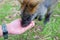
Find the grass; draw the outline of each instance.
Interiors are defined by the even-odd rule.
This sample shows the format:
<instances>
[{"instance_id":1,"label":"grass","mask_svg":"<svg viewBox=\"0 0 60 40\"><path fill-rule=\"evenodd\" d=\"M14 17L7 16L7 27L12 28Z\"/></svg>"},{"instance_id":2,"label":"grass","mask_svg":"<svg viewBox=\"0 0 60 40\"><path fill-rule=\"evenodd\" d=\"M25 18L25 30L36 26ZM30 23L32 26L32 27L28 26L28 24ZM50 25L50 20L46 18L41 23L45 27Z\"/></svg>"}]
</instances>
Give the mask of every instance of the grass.
<instances>
[{"instance_id":1,"label":"grass","mask_svg":"<svg viewBox=\"0 0 60 40\"><path fill-rule=\"evenodd\" d=\"M9 35L9 39L12 40L60 40L60 1L54 10L53 14L51 15L50 22L46 25L44 27L43 22L44 21L40 21L40 23L38 20L35 27L25 32L24 34L20 35ZM4 5L3 3L1 8L0 6L0 25L2 23L1 19L4 19L7 23L11 22L11 21L16 19L20 17L19 16L17 17L18 16L13 17L15 18L10 20L11 19L7 18L4 17L9 16L14 14L16 13L11 11L15 8L17 12L18 10L19 12L19 6L18 5L12 6L12 2L13 4L12 0L11 2L7 1ZM0 40L3 40L3 38L0 38ZM42 29L43 29L43 30L42 31Z\"/></svg>"}]
</instances>

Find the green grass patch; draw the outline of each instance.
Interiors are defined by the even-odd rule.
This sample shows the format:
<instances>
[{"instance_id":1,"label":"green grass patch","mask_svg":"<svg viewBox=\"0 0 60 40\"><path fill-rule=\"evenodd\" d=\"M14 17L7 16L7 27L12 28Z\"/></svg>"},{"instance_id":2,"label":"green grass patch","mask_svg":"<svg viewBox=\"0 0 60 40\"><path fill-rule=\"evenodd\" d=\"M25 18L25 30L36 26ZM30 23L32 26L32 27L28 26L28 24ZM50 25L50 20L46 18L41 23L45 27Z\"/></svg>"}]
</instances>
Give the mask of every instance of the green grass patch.
<instances>
[{"instance_id":1,"label":"green grass patch","mask_svg":"<svg viewBox=\"0 0 60 40\"><path fill-rule=\"evenodd\" d=\"M14 36L11 35L8 37L12 40L36 40L38 39L33 37L37 36L35 35L39 36L39 40L44 40L42 39L47 40L54 40L57 36L58 40L60 40L60 4L59 2L55 9L51 17L50 22L46 25L44 27L43 22L44 21L40 21L40 23L38 20L36 25L38 25L42 27L43 27L42 33L41 31L38 31L34 32L35 27L34 29L33 27L30 31L29 29L28 31L21 35L12 35ZM13 12L10 11L14 8L14 6L13 8L11 4L7 2L8 3L3 4L1 8L0 6L0 25L2 23L1 20L2 19L6 20L7 22L11 22L13 20L10 21L9 19L5 19L5 17L13 13ZM19 6L15 6L16 10L19 10ZM3 38L0 38L0 40L3 40ZM54 16L54 15L58 15L59 16ZM18 17L17 15L16 20Z\"/></svg>"}]
</instances>

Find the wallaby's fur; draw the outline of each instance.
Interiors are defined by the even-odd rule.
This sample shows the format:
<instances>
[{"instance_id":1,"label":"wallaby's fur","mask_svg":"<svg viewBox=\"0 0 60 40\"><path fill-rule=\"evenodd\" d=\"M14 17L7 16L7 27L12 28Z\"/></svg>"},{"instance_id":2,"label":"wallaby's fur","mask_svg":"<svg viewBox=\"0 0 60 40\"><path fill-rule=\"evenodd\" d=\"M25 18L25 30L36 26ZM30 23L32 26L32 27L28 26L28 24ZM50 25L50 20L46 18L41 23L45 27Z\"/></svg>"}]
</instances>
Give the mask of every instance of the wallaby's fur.
<instances>
[{"instance_id":1,"label":"wallaby's fur","mask_svg":"<svg viewBox=\"0 0 60 40\"><path fill-rule=\"evenodd\" d=\"M21 3L22 7L21 5L22 12L21 15L22 13L21 19L22 17L22 23L25 27L26 26L33 20L38 17L39 22L40 21L43 20L41 19L45 17L44 24L45 24L49 21L50 17L51 14L58 1L59 0L21 0L23 1L19 0L17 0Z\"/></svg>"}]
</instances>

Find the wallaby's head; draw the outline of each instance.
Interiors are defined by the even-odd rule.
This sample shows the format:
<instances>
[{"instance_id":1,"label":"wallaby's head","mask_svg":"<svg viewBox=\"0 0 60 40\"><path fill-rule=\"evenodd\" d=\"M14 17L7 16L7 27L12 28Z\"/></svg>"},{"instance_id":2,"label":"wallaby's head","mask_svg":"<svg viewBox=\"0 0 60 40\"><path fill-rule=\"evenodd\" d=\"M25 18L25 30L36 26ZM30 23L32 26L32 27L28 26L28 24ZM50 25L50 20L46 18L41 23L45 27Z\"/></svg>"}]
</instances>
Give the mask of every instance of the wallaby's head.
<instances>
[{"instance_id":1,"label":"wallaby's head","mask_svg":"<svg viewBox=\"0 0 60 40\"><path fill-rule=\"evenodd\" d=\"M23 1L19 0L20 3L21 1L21 5L22 13L21 12L22 16L21 14L22 21L23 22L21 22L24 27L28 25L29 23L30 25L31 19L37 8L37 5L41 2L43 1L41 0L21 0Z\"/></svg>"}]
</instances>

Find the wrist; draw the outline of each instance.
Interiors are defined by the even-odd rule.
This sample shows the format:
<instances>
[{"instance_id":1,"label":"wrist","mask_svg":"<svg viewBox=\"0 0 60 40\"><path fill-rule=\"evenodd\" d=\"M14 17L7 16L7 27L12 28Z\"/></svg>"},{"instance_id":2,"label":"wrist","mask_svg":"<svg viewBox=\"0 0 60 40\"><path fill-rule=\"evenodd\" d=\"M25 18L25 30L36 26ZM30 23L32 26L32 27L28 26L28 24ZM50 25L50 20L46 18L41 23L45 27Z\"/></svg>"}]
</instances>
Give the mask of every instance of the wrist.
<instances>
[{"instance_id":1,"label":"wrist","mask_svg":"<svg viewBox=\"0 0 60 40\"><path fill-rule=\"evenodd\" d=\"M4 39L8 39L8 33L7 26L4 22L4 24L2 24L2 28L3 34Z\"/></svg>"},{"instance_id":2,"label":"wrist","mask_svg":"<svg viewBox=\"0 0 60 40\"><path fill-rule=\"evenodd\" d=\"M0 36L3 36L3 30L1 24L0 27ZM10 31L9 25L10 24L6 25L6 27L9 35L10 33Z\"/></svg>"},{"instance_id":3,"label":"wrist","mask_svg":"<svg viewBox=\"0 0 60 40\"><path fill-rule=\"evenodd\" d=\"M8 23L6 27L7 27L8 34L10 34L10 30L9 25Z\"/></svg>"},{"instance_id":4,"label":"wrist","mask_svg":"<svg viewBox=\"0 0 60 40\"><path fill-rule=\"evenodd\" d=\"M3 33L1 25L0 28L0 36L3 36Z\"/></svg>"}]
</instances>

